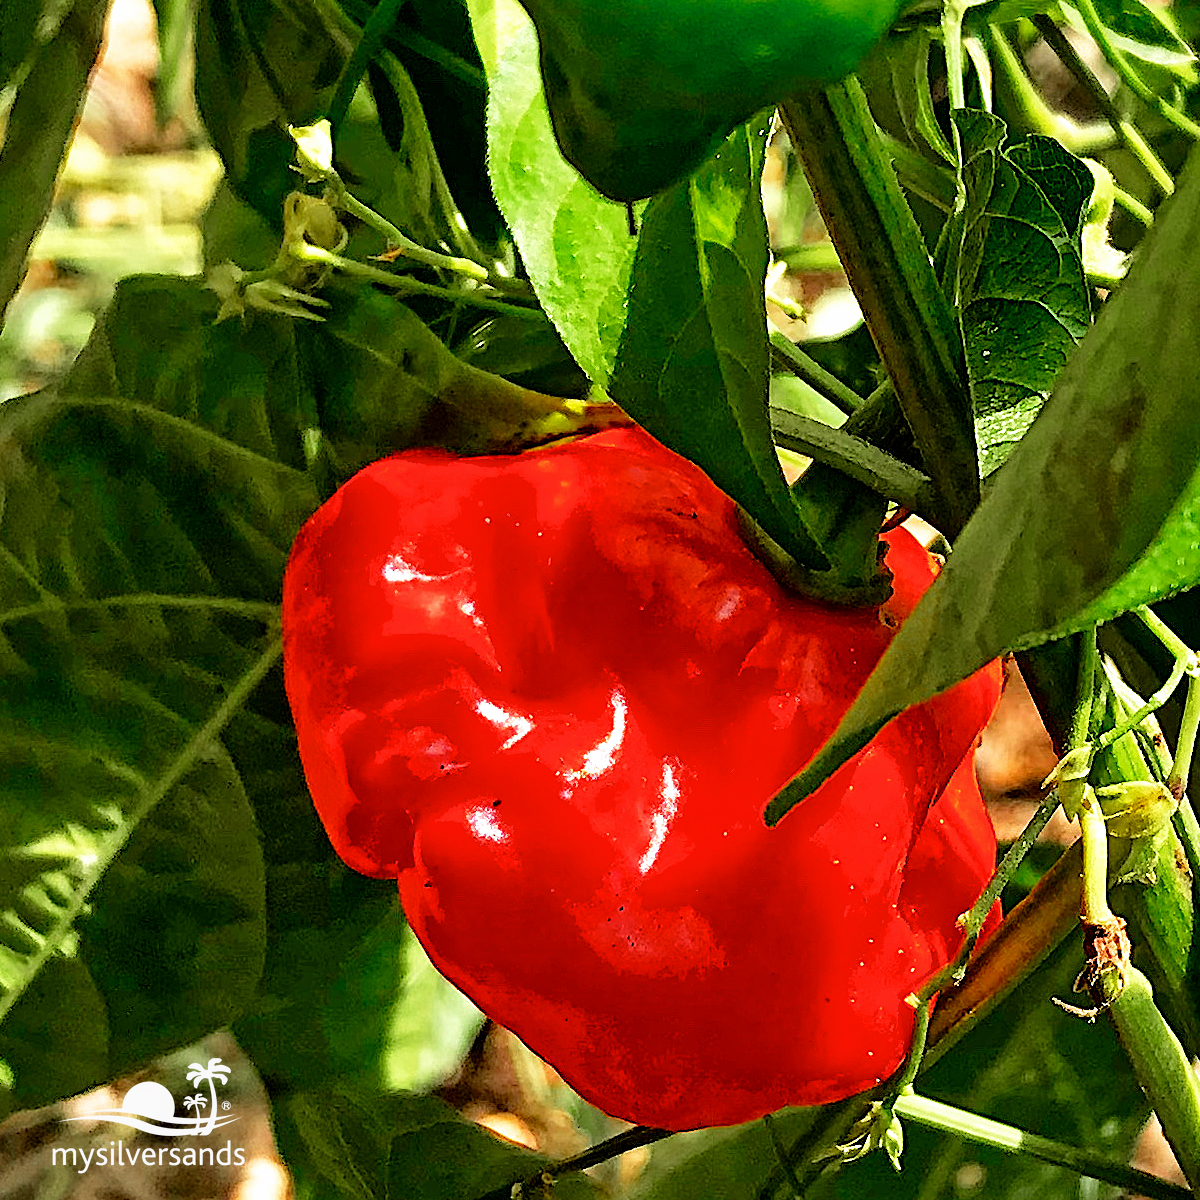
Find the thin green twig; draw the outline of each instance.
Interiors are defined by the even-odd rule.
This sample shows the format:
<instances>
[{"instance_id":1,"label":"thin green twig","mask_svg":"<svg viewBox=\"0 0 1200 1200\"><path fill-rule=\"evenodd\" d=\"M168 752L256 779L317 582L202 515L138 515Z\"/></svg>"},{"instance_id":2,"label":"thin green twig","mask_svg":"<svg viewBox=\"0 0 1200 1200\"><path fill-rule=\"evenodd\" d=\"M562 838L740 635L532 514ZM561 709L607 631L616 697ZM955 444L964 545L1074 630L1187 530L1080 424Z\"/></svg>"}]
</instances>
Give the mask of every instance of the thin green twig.
<instances>
[{"instance_id":1,"label":"thin green twig","mask_svg":"<svg viewBox=\"0 0 1200 1200\"><path fill-rule=\"evenodd\" d=\"M1074 1171L1081 1175L1157 1200L1186 1200L1194 1195L1187 1189L1158 1177L1076 1147L1049 1139L927 1097L910 1093L897 1098L894 1110L897 1114L918 1124L957 1136L973 1142L1014 1153L1021 1153Z\"/></svg>"},{"instance_id":2,"label":"thin green twig","mask_svg":"<svg viewBox=\"0 0 1200 1200\"><path fill-rule=\"evenodd\" d=\"M397 227L353 196L335 173L329 181L326 198L335 208L340 208L383 235L392 249L404 257L431 267L456 273L479 282L490 280L490 272L478 263L465 257L448 255L423 247L401 232Z\"/></svg>"},{"instance_id":3,"label":"thin green twig","mask_svg":"<svg viewBox=\"0 0 1200 1200\"><path fill-rule=\"evenodd\" d=\"M827 370L778 330L773 330L770 335L772 364L785 370L811 387L843 412L848 414L854 412L864 404L864 398Z\"/></svg>"},{"instance_id":4,"label":"thin green twig","mask_svg":"<svg viewBox=\"0 0 1200 1200\"><path fill-rule=\"evenodd\" d=\"M1154 218L1153 211L1143 204L1134 196L1120 187L1114 185L1113 194L1114 202L1119 205L1132 217L1146 228L1152 227Z\"/></svg>"},{"instance_id":5,"label":"thin green twig","mask_svg":"<svg viewBox=\"0 0 1200 1200\"><path fill-rule=\"evenodd\" d=\"M470 307L505 313L536 321L544 321L544 316L539 308L521 305L483 295L473 290L455 290L425 283L360 263L306 242L297 242L288 248L291 255L301 261L319 263L386 287L401 294L418 294L435 296Z\"/></svg>"}]
</instances>

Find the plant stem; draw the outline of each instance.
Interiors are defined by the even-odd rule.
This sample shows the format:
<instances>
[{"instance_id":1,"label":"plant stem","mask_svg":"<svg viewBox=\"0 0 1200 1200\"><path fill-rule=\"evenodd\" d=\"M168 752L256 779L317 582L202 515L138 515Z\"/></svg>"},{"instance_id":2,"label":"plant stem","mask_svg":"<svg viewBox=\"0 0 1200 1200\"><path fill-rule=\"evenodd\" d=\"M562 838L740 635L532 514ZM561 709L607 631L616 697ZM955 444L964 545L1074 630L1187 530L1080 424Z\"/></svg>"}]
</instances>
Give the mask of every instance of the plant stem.
<instances>
[{"instance_id":1,"label":"plant stem","mask_svg":"<svg viewBox=\"0 0 1200 1200\"><path fill-rule=\"evenodd\" d=\"M1143 606L1134 610L1134 614L1159 641L1173 658L1196 658L1195 653L1187 643L1148 606Z\"/></svg>"},{"instance_id":2,"label":"plant stem","mask_svg":"<svg viewBox=\"0 0 1200 1200\"><path fill-rule=\"evenodd\" d=\"M473 291L459 291L425 283L369 266L308 243L296 243L289 247L289 252L300 261L317 262L388 288L399 293L431 295L471 307L505 313L537 321L545 319L540 309L511 303L481 295Z\"/></svg>"},{"instance_id":3,"label":"plant stem","mask_svg":"<svg viewBox=\"0 0 1200 1200\"><path fill-rule=\"evenodd\" d=\"M1168 683L1179 678L1185 673L1190 677L1174 758L1165 783L1177 800L1182 800L1186 789L1200 725L1200 656L1172 629L1147 606L1141 606L1134 613L1175 659L1175 666ZM1143 708L1157 709L1166 698L1154 703L1168 685L1164 685ZM1143 718L1151 714L1140 710L1137 715Z\"/></svg>"},{"instance_id":4,"label":"plant stem","mask_svg":"<svg viewBox=\"0 0 1200 1200\"><path fill-rule=\"evenodd\" d=\"M1078 841L1066 850L1042 877L1027 897L1008 913L1001 927L978 949L968 963L961 984L940 994L932 1018L925 1060L927 1066L938 1060L971 1028L1029 975L1078 924L1081 890L1082 848Z\"/></svg>"},{"instance_id":5,"label":"plant stem","mask_svg":"<svg viewBox=\"0 0 1200 1200\"><path fill-rule=\"evenodd\" d=\"M909 1093L896 1098L894 1110L897 1114L918 1124L957 1136L976 1143L1015 1153L1020 1153L1073 1170L1082 1175L1158 1200L1182 1200L1193 1195L1190 1191L1168 1181L1078 1148L1033 1134L983 1116L965 1111L924 1096Z\"/></svg>"},{"instance_id":6,"label":"plant stem","mask_svg":"<svg viewBox=\"0 0 1200 1200\"><path fill-rule=\"evenodd\" d=\"M1085 923L1092 925L1110 925L1115 919L1107 901L1108 849L1108 834L1097 803L1092 795L1084 804L1079 813L1079 821L1083 851L1083 890L1081 915Z\"/></svg>"},{"instance_id":7,"label":"plant stem","mask_svg":"<svg viewBox=\"0 0 1200 1200\"><path fill-rule=\"evenodd\" d=\"M772 330L770 335L772 363L800 379L848 415L863 406L864 399L821 365L778 330Z\"/></svg>"},{"instance_id":8,"label":"plant stem","mask_svg":"<svg viewBox=\"0 0 1200 1200\"><path fill-rule=\"evenodd\" d=\"M1069 730L1069 750L1075 750L1087 745L1090 736L1091 719L1095 701L1096 670L1099 662L1096 630L1094 626L1080 634L1081 644L1076 678L1075 699Z\"/></svg>"},{"instance_id":9,"label":"plant stem","mask_svg":"<svg viewBox=\"0 0 1200 1200\"><path fill-rule=\"evenodd\" d=\"M1119 205L1132 217L1147 229L1153 225L1153 212L1128 192L1118 186L1114 186L1113 197L1115 203Z\"/></svg>"},{"instance_id":10,"label":"plant stem","mask_svg":"<svg viewBox=\"0 0 1200 1200\"><path fill-rule=\"evenodd\" d=\"M1147 701L1120 723L1104 733L1098 740L1096 746L1098 751L1106 748L1142 724L1146 718L1158 711L1174 692L1188 669L1188 659L1180 656L1175 661L1167 679Z\"/></svg>"},{"instance_id":11,"label":"plant stem","mask_svg":"<svg viewBox=\"0 0 1200 1200\"><path fill-rule=\"evenodd\" d=\"M419 158L430 173L430 185L443 221L445 237L462 255L478 263L488 261L472 235L450 191L434 145L422 105L412 81L395 56L386 50L377 54L378 65L392 88L403 115L405 145L419 150ZM310 0L321 13L328 27L338 32L343 43L356 46L364 31L349 18L338 0Z\"/></svg>"},{"instance_id":12,"label":"plant stem","mask_svg":"<svg viewBox=\"0 0 1200 1200\"><path fill-rule=\"evenodd\" d=\"M776 259L784 261L791 272L798 273L808 273L841 272L841 262L832 244L824 241L781 249L775 252Z\"/></svg>"},{"instance_id":13,"label":"plant stem","mask_svg":"<svg viewBox=\"0 0 1200 1200\"><path fill-rule=\"evenodd\" d=\"M882 358L926 468L937 490L940 529L953 539L979 502L979 480L970 400L966 385L963 349L956 322L934 272L925 243L899 185L858 81L851 80L783 100L779 111Z\"/></svg>"},{"instance_id":14,"label":"plant stem","mask_svg":"<svg viewBox=\"0 0 1200 1200\"><path fill-rule=\"evenodd\" d=\"M586 1170L621 1154L672 1136L670 1131L644 1126L635 1126L598 1143L579 1154L549 1165L542 1170L517 1183L504 1185L479 1197L478 1200L516 1200L549 1194L547 1190L557 1178L565 1174Z\"/></svg>"},{"instance_id":15,"label":"plant stem","mask_svg":"<svg viewBox=\"0 0 1200 1200\"><path fill-rule=\"evenodd\" d=\"M1124 989L1111 1002L1108 1011L1142 1088L1154 1109L1180 1166L1193 1189L1200 1192L1200 1082L1178 1039L1155 1004L1150 984L1140 971L1127 969Z\"/></svg>"},{"instance_id":16,"label":"plant stem","mask_svg":"<svg viewBox=\"0 0 1200 1200\"><path fill-rule=\"evenodd\" d=\"M1166 782L1167 787L1178 800L1182 801L1186 792L1200 724L1200 677L1193 673L1189 677L1187 693L1172 766Z\"/></svg>"},{"instance_id":17,"label":"plant stem","mask_svg":"<svg viewBox=\"0 0 1200 1200\"><path fill-rule=\"evenodd\" d=\"M390 222L355 198L335 175L331 180L327 199L336 208L340 208L383 235L391 248L397 250L405 257L429 266L456 273L480 282L487 282L491 278L487 269L470 259L429 250L409 238Z\"/></svg>"},{"instance_id":18,"label":"plant stem","mask_svg":"<svg viewBox=\"0 0 1200 1200\"><path fill-rule=\"evenodd\" d=\"M1063 118L1049 106L1028 75L1023 61L1002 30L994 26L988 26L988 44L998 73L1011 91L1015 103L1025 124L1036 132L1059 140L1074 153L1078 152L1071 142L1072 123Z\"/></svg>"},{"instance_id":19,"label":"plant stem","mask_svg":"<svg viewBox=\"0 0 1200 1200\"><path fill-rule=\"evenodd\" d=\"M961 0L948 0L943 9L942 20L943 43L946 64L947 84L951 110L959 110L965 108L964 64L962 50L962 25L967 5Z\"/></svg>"},{"instance_id":20,"label":"plant stem","mask_svg":"<svg viewBox=\"0 0 1200 1200\"><path fill-rule=\"evenodd\" d=\"M771 406L770 413L774 439L780 447L804 455L836 469L880 495L930 519L937 511L932 482L928 476L873 445L845 431L777 406Z\"/></svg>"},{"instance_id":21,"label":"plant stem","mask_svg":"<svg viewBox=\"0 0 1200 1200\"><path fill-rule=\"evenodd\" d=\"M913 1086L923 1065L927 1047L931 1015L931 1006L928 999L923 998L917 1003L913 1037L909 1053L901 1072L894 1085L896 1096L902 1094Z\"/></svg>"}]
</instances>

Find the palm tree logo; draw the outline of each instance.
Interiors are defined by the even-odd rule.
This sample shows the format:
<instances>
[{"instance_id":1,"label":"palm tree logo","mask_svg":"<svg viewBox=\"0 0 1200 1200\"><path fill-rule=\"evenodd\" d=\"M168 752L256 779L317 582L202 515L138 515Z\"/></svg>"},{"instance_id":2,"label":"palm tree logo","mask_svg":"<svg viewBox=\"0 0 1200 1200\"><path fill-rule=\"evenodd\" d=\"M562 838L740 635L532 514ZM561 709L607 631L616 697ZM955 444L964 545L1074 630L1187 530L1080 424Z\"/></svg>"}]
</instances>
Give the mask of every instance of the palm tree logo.
<instances>
[{"instance_id":1,"label":"palm tree logo","mask_svg":"<svg viewBox=\"0 0 1200 1200\"><path fill-rule=\"evenodd\" d=\"M206 1067L202 1067L199 1063L191 1063L186 1077L188 1082L197 1086L205 1083L209 1084L211 1103L208 1115L208 1123L203 1129L199 1128L200 1120L199 1107L209 1102L199 1093L185 1099L185 1106L196 1109L197 1136L203 1136L212 1132L215 1124L217 1109L215 1083L217 1079L223 1084L228 1082L230 1068L224 1064L220 1058L210 1058Z\"/></svg>"}]
</instances>

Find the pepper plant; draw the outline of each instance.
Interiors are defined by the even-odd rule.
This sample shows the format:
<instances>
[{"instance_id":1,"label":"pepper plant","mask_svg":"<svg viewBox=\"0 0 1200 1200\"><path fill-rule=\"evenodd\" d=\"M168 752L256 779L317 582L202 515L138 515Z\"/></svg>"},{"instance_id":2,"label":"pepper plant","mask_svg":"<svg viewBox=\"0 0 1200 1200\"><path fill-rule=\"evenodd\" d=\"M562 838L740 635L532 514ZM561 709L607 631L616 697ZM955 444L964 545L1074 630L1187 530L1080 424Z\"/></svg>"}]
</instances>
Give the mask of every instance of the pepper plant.
<instances>
[{"instance_id":1,"label":"pepper plant","mask_svg":"<svg viewBox=\"0 0 1200 1200\"><path fill-rule=\"evenodd\" d=\"M278 1145L300 1196L1006 1196L1191 1195L1186 1187L1127 1165L1152 1109L1191 1188L1200 1183L1200 1015L1193 916L1200 833L1186 793L1200 710L1195 604L1200 427L1191 404L1200 300L1195 15L1189 8L1126 3L642 3L631 0L159 0L166 108L190 45L197 108L225 175L203 220L205 275L126 277L75 363L54 388L0 405L0 1082L6 1114L58 1102L228 1028L267 1084ZM18 0L0 12L0 303L8 306L46 212L103 32L102 0ZM486 1018L509 1026L563 1074L559 1101L596 1145L561 1162L508 1144L459 1115L442 1096ZM1002 662L1025 675L1060 757L1028 829L998 854L974 779L971 748L995 704ZM767 324L766 303L835 251L863 318L849 334L797 344ZM1057 858L1033 843L1060 807L1081 836ZM761 189L768 154L784 196L769 237ZM648 1146L637 1172L596 1171L622 1151ZM923 517L944 568L899 524ZM817 213L833 250L805 242Z\"/></svg>"}]
</instances>

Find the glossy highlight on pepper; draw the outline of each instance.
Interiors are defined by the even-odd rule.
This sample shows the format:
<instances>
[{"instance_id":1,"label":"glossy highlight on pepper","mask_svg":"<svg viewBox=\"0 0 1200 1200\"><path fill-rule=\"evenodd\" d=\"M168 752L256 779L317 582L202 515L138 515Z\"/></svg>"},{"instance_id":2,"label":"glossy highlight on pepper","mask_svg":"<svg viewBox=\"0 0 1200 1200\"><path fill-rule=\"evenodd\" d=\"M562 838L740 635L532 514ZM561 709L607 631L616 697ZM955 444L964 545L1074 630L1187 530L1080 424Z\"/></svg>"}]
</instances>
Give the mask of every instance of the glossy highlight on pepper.
<instances>
[{"instance_id":1,"label":"glossy highlight on pepper","mask_svg":"<svg viewBox=\"0 0 1200 1200\"><path fill-rule=\"evenodd\" d=\"M339 854L360 872L397 878L405 913L436 965L492 1017L518 1034L588 1099L617 1116L674 1130L749 1120L787 1104L822 1104L873 1086L901 1063L914 1018L903 998L951 956L960 940L955 922L992 873L996 843L973 778L973 746L1000 693L996 665L898 718L772 831L761 820L766 802L808 761L830 733L935 571L929 555L903 530L886 539L894 595L880 610L830 608L786 592L741 541L735 507L699 470L637 429L620 429L514 456L457 458L437 450L412 450L366 467L317 512L298 536L284 583L285 674L308 784Z\"/></svg>"}]
</instances>

